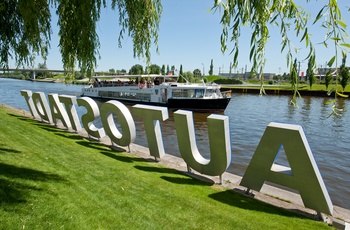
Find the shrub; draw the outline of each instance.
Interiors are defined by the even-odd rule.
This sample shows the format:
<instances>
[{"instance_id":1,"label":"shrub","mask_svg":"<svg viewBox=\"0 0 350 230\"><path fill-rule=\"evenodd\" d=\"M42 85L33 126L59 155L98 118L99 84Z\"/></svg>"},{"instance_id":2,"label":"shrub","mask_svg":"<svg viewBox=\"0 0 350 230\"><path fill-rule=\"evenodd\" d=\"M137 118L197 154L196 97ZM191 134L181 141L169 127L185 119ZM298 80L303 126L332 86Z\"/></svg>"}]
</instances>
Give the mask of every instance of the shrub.
<instances>
[{"instance_id":1,"label":"shrub","mask_svg":"<svg viewBox=\"0 0 350 230\"><path fill-rule=\"evenodd\" d=\"M216 83L219 84L243 84L242 81L236 79L228 78L221 78L213 81Z\"/></svg>"}]
</instances>

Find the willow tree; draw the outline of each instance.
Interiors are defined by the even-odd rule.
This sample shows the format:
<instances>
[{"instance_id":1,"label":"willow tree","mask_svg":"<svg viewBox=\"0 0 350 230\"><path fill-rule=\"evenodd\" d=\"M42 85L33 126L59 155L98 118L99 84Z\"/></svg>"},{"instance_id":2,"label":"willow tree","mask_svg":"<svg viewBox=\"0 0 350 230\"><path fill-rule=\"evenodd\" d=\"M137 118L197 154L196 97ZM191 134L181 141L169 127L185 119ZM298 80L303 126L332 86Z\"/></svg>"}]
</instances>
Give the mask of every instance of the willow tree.
<instances>
[{"instance_id":1,"label":"willow tree","mask_svg":"<svg viewBox=\"0 0 350 230\"><path fill-rule=\"evenodd\" d=\"M15 60L17 66L33 66L34 60L36 56L40 56L45 60L50 46L51 32L51 18L50 7L55 8L58 16L59 36L60 37L59 44L64 69L72 71L77 67L83 72L91 73L96 65L97 58L99 58L99 49L100 45L98 36L96 30L96 24L100 18L101 7L110 7L119 13L119 24L121 28L119 38L119 46L121 43L121 39L126 35L133 38L134 55L138 57L145 57L149 63L150 59L150 52L152 43L157 44L158 38L158 30L160 17L162 10L162 6L160 0L112 0L110 6L107 6L106 0L93 0L89 1L73 0L3 0L0 4L0 67L7 68L11 59Z\"/></svg>"},{"instance_id":2,"label":"willow tree","mask_svg":"<svg viewBox=\"0 0 350 230\"><path fill-rule=\"evenodd\" d=\"M132 37L134 56L144 58L150 64L150 51L153 43L157 48L159 23L162 10L161 0L111 0L107 6L107 0L92 0L88 1L72 0L3 0L0 4L0 37L1 41L0 48L0 65L8 68L9 60L14 59L18 66L32 66L36 56L40 56L45 59L50 48L51 30L51 18L50 7L55 9L59 19L58 23L60 40L59 45L64 69L71 70L78 68L89 73L93 70L99 57L99 49L100 45L98 36L96 32L96 24L100 18L101 9L108 7L114 9L119 16L120 34L118 39L120 43L124 36ZM306 47L310 49L310 56L314 50L308 31L310 15L307 10L299 6L292 0L214 0L212 10L222 14L221 22L223 30L221 36L221 46L222 52L228 51L229 44L232 40L233 65L237 66L239 51L239 40L242 26L249 26L252 31L250 43L250 59L252 63L252 69L261 76L265 62L265 48L270 35L269 26L275 25L280 29L281 39L281 50L288 50L287 61L292 64L293 45L290 38L291 31L304 42ZM336 60L338 49L350 47L344 40L346 36L346 24L343 19L336 0L328 0L315 17L314 23L325 17L322 27L326 28L324 45L328 45L329 40L334 42L336 48L334 57L330 57L329 63L331 67Z\"/></svg>"}]
</instances>

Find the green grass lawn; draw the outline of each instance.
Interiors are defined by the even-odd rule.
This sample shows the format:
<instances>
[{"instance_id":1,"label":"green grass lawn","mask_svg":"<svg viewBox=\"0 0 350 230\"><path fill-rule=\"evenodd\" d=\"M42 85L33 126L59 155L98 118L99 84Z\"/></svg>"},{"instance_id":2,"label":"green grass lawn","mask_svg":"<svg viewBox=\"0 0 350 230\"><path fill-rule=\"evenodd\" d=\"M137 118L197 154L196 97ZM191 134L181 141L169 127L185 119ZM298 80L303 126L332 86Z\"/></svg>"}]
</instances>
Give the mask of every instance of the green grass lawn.
<instances>
[{"instance_id":1,"label":"green grass lawn","mask_svg":"<svg viewBox=\"0 0 350 230\"><path fill-rule=\"evenodd\" d=\"M139 158L129 153L114 151L107 147L59 129L23 116L0 105L0 229L328 229L327 225L261 202L219 186L199 181L179 171L164 167L154 162Z\"/></svg>"}]
</instances>

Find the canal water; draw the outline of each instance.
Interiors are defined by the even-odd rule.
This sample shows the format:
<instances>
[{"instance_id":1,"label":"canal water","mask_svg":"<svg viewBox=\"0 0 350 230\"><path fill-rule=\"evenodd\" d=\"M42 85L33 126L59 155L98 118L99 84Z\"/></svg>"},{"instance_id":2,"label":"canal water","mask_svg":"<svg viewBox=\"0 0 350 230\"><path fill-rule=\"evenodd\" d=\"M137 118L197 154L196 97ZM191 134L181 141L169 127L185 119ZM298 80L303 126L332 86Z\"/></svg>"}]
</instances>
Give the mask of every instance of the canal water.
<instances>
[{"instance_id":1,"label":"canal water","mask_svg":"<svg viewBox=\"0 0 350 230\"><path fill-rule=\"evenodd\" d=\"M247 94L232 94L232 100L223 114L229 116L232 154L232 162L228 171L238 175L243 175L269 122L277 122L301 125L304 131L319 169L324 180L332 201L335 205L350 209L350 115L350 100L340 98L337 103L337 108L343 109L342 116L334 116L328 117L332 111L332 104L326 103L333 98L323 97L313 97L303 96L299 99L296 107L290 105L291 97L287 96L270 95L262 96ZM26 89L35 92L53 93L79 96L83 86L35 82L0 78L0 103L23 109L29 110L20 90ZM176 136L173 117L173 111L169 111L169 119L160 123L162 132L166 153L180 156ZM205 156L209 156L209 149L206 118L211 114L199 113L194 114L197 144L201 154ZM136 143L147 147L143 125L140 118L135 118L137 129ZM287 161L282 157L277 163L288 165ZM83 114L86 110L78 107L78 113Z\"/></svg>"}]
</instances>

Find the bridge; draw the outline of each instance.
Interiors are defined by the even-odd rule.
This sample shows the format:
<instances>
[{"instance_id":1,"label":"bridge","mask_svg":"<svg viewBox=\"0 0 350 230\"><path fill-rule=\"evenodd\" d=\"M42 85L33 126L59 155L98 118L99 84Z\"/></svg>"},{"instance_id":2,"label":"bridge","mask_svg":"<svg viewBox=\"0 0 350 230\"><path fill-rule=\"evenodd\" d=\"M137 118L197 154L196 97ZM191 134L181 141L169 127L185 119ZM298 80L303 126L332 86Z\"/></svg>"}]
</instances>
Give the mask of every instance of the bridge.
<instances>
[{"instance_id":1,"label":"bridge","mask_svg":"<svg viewBox=\"0 0 350 230\"><path fill-rule=\"evenodd\" d=\"M0 68L0 71L7 72L30 72L30 78L33 80L35 80L35 73L38 72L42 72L59 73L68 73L71 71L65 70L52 69L48 69L30 68L21 68L23 69L15 68ZM94 72L94 76L95 75L105 74L105 72Z\"/></svg>"},{"instance_id":2,"label":"bridge","mask_svg":"<svg viewBox=\"0 0 350 230\"><path fill-rule=\"evenodd\" d=\"M1 68L0 70L2 70L4 72L30 72L30 78L34 80L35 80L35 73L38 72L43 72L60 73L67 73L70 71L64 70L50 69L46 69L30 68L21 68L23 69L15 68Z\"/></svg>"}]
</instances>

